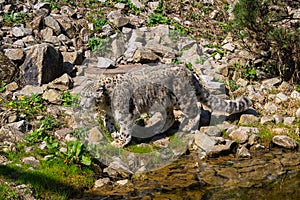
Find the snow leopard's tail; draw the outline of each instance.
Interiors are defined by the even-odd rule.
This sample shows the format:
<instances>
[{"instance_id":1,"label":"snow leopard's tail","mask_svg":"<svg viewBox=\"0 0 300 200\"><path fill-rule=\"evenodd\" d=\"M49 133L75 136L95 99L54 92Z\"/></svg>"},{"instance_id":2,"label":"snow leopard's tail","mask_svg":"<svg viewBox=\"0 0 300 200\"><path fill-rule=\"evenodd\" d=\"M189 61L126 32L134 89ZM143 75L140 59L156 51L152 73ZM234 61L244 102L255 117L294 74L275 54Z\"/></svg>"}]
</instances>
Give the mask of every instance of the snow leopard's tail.
<instances>
[{"instance_id":1,"label":"snow leopard's tail","mask_svg":"<svg viewBox=\"0 0 300 200\"><path fill-rule=\"evenodd\" d=\"M248 109L252 106L252 102L251 101L248 97L239 97L235 100L224 100L226 99L219 98L209 93L209 91L204 88L198 81L196 82L194 78L194 83L196 86L196 94L198 98L199 101L206 106L213 110L215 110L228 113L229 114L239 113L244 111Z\"/></svg>"},{"instance_id":2,"label":"snow leopard's tail","mask_svg":"<svg viewBox=\"0 0 300 200\"><path fill-rule=\"evenodd\" d=\"M222 99L210 94L206 102L203 102L203 104L214 110L225 112L229 114L239 113L245 111L251 107L252 105L252 104L251 100L247 97L241 96L243 97L238 97L237 99L233 100L228 100Z\"/></svg>"}]
</instances>

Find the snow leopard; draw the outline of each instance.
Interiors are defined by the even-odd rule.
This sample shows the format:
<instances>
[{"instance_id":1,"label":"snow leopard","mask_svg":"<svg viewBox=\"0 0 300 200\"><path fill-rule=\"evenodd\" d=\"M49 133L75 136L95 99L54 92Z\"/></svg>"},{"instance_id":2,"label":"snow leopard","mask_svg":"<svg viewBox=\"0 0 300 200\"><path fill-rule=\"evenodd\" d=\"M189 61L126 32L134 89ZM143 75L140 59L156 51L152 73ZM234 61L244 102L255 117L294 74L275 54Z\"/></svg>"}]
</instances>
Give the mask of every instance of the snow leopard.
<instances>
[{"instance_id":1,"label":"snow leopard","mask_svg":"<svg viewBox=\"0 0 300 200\"><path fill-rule=\"evenodd\" d=\"M242 112L250 108L252 104L250 99L246 97L240 97L235 100L226 100L212 95L198 80L194 73L182 65L158 65L156 66L143 66L124 74L120 74L110 77L105 77L86 86L81 93L82 99L81 103L83 107L92 103L87 103L87 101L96 101L98 107L106 112L109 117L113 119L115 124L119 127L119 131L112 131L111 135L115 139L112 143L114 146L123 147L128 144L131 140L133 132L136 129L142 133L148 134L146 130L135 124L135 120L140 117L144 112L152 116L159 113L160 117L152 127L151 131L153 135L165 132L174 124L175 120L173 111L179 109L183 115L183 119L180 123L180 129L183 131L190 131L199 129L200 113L201 112L197 102L199 102L212 110L222 111L231 114Z\"/></svg>"}]
</instances>

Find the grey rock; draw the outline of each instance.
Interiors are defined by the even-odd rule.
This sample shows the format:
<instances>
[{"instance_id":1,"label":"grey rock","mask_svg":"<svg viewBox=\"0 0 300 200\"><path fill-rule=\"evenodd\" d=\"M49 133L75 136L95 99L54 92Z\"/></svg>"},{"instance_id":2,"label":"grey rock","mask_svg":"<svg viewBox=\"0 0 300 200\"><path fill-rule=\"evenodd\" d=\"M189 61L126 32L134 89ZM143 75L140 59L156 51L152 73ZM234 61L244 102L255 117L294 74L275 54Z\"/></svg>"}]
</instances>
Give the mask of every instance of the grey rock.
<instances>
[{"instance_id":1,"label":"grey rock","mask_svg":"<svg viewBox=\"0 0 300 200\"><path fill-rule=\"evenodd\" d=\"M105 173L109 173L107 174L111 177L115 177L120 176L124 178L128 178L129 176L133 174L133 173L126 164L121 161L120 158L115 158L115 160L109 164L109 166L102 171Z\"/></svg>"},{"instance_id":2,"label":"grey rock","mask_svg":"<svg viewBox=\"0 0 300 200\"><path fill-rule=\"evenodd\" d=\"M21 61L23 60L25 55L23 50L19 48L17 49L7 49L5 50L5 54L10 60L15 61Z\"/></svg>"},{"instance_id":3,"label":"grey rock","mask_svg":"<svg viewBox=\"0 0 300 200\"><path fill-rule=\"evenodd\" d=\"M159 56L155 54L152 50L144 48L138 48L135 52L133 56L133 58L134 62L141 63L153 63L157 62L158 59L159 61Z\"/></svg>"},{"instance_id":4,"label":"grey rock","mask_svg":"<svg viewBox=\"0 0 300 200\"><path fill-rule=\"evenodd\" d=\"M110 181L110 179L108 178L102 178L97 180L96 179L94 186L94 188L100 188L109 183Z\"/></svg>"},{"instance_id":5,"label":"grey rock","mask_svg":"<svg viewBox=\"0 0 300 200\"><path fill-rule=\"evenodd\" d=\"M237 144L237 143L231 140L226 140L222 143L217 145L216 144L208 155L211 156L217 156L223 154L221 155L225 154L229 154L230 153L236 148Z\"/></svg>"},{"instance_id":6,"label":"grey rock","mask_svg":"<svg viewBox=\"0 0 300 200\"><path fill-rule=\"evenodd\" d=\"M247 142L248 138L249 137L247 132L243 130L238 129L233 131L229 134L229 136L230 138L235 141L242 144L243 143Z\"/></svg>"},{"instance_id":7,"label":"grey rock","mask_svg":"<svg viewBox=\"0 0 300 200\"><path fill-rule=\"evenodd\" d=\"M213 139L204 133L199 131L196 131L194 137L194 141L195 145L202 149L202 150L206 152L210 152L214 147L216 143Z\"/></svg>"},{"instance_id":8,"label":"grey rock","mask_svg":"<svg viewBox=\"0 0 300 200\"><path fill-rule=\"evenodd\" d=\"M271 116L264 116L262 117L261 118L260 123L263 125L264 124L272 122L275 122L275 118Z\"/></svg>"},{"instance_id":9,"label":"grey rock","mask_svg":"<svg viewBox=\"0 0 300 200\"><path fill-rule=\"evenodd\" d=\"M215 95L219 95L226 94L226 87L224 83L221 83L214 79L214 77L207 75L201 75L199 76L201 80L202 81L203 81L206 87L209 89L210 93L214 94Z\"/></svg>"},{"instance_id":10,"label":"grey rock","mask_svg":"<svg viewBox=\"0 0 300 200\"><path fill-rule=\"evenodd\" d=\"M272 117L274 117L276 123L282 123L284 119L280 114L276 114Z\"/></svg>"},{"instance_id":11,"label":"grey rock","mask_svg":"<svg viewBox=\"0 0 300 200\"><path fill-rule=\"evenodd\" d=\"M21 75L23 84L28 85L26 84L35 85L40 85L48 83L59 77L63 74L63 59L61 53L57 50L50 44L42 44L35 46L27 52L27 56L24 62L20 67L21 71Z\"/></svg>"},{"instance_id":12,"label":"grey rock","mask_svg":"<svg viewBox=\"0 0 300 200\"><path fill-rule=\"evenodd\" d=\"M61 102L61 93L56 90L52 89L48 89L50 90L45 91L42 96L43 98L44 99L54 104L60 104Z\"/></svg>"},{"instance_id":13,"label":"grey rock","mask_svg":"<svg viewBox=\"0 0 300 200\"><path fill-rule=\"evenodd\" d=\"M16 37L18 38L30 35L32 34L32 30L27 28L25 28L22 26L20 27L13 27L11 30L11 34Z\"/></svg>"},{"instance_id":14,"label":"grey rock","mask_svg":"<svg viewBox=\"0 0 300 200\"><path fill-rule=\"evenodd\" d=\"M24 86L21 90L15 92L14 95L15 96L29 96L34 93L37 94L42 94L44 91L43 87L37 86L28 85Z\"/></svg>"},{"instance_id":15,"label":"grey rock","mask_svg":"<svg viewBox=\"0 0 300 200\"><path fill-rule=\"evenodd\" d=\"M276 113L276 112L278 109L277 105L272 102L269 102L265 104L264 108L267 113L272 114Z\"/></svg>"},{"instance_id":16,"label":"grey rock","mask_svg":"<svg viewBox=\"0 0 300 200\"><path fill-rule=\"evenodd\" d=\"M126 4L118 2L118 3L114 5L114 7L120 9L124 9L126 5Z\"/></svg>"},{"instance_id":17,"label":"grey rock","mask_svg":"<svg viewBox=\"0 0 300 200\"><path fill-rule=\"evenodd\" d=\"M152 10L154 10L158 8L160 3L159 1L154 1L156 2L148 2L148 7Z\"/></svg>"},{"instance_id":18,"label":"grey rock","mask_svg":"<svg viewBox=\"0 0 300 200\"><path fill-rule=\"evenodd\" d=\"M98 127L94 127L92 128L88 131L88 135L86 139L87 139L88 144L91 145L89 144L95 145L99 144L99 143L103 138L103 136L101 132Z\"/></svg>"},{"instance_id":19,"label":"grey rock","mask_svg":"<svg viewBox=\"0 0 300 200\"><path fill-rule=\"evenodd\" d=\"M297 148L298 144L295 140L286 135L277 135L273 137L272 140L273 143L278 146L289 149L293 149Z\"/></svg>"},{"instance_id":20,"label":"grey rock","mask_svg":"<svg viewBox=\"0 0 300 200\"><path fill-rule=\"evenodd\" d=\"M42 37L44 40L48 40L48 38L52 37L54 34L53 29L49 28L50 27L46 27L40 31L40 33Z\"/></svg>"},{"instance_id":21,"label":"grey rock","mask_svg":"<svg viewBox=\"0 0 300 200\"><path fill-rule=\"evenodd\" d=\"M280 78L274 78L270 79L267 79L263 81L262 80L262 85L270 89L270 87L280 84L281 81Z\"/></svg>"},{"instance_id":22,"label":"grey rock","mask_svg":"<svg viewBox=\"0 0 300 200\"><path fill-rule=\"evenodd\" d=\"M209 136L218 137L220 137L222 133L222 130L217 126L204 126L200 128L200 132L204 133Z\"/></svg>"},{"instance_id":23,"label":"grey rock","mask_svg":"<svg viewBox=\"0 0 300 200\"><path fill-rule=\"evenodd\" d=\"M203 53L201 48L196 42L192 47L187 50L183 51L182 56L178 59L180 59L180 61L188 63L197 64L198 60L202 59L201 58L201 55L203 55Z\"/></svg>"},{"instance_id":24,"label":"grey rock","mask_svg":"<svg viewBox=\"0 0 300 200\"><path fill-rule=\"evenodd\" d=\"M68 128L63 128L65 129L60 129L54 132L54 136L59 140L61 140L65 138L67 134L71 134L69 133L73 132L73 130Z\"/></svg>"},{"instance_id":25,"label":"grey rock","mask_svg":"<svg viewBox=\"0 0 300 200\"><path fill-rule=\"evenodd\" d=\"M251 134L248 139L248 144L252 146L260 143L260 137L256 134Z\"/></svg>"},{"instance_id":26,"label":"grey rock","mask_svg":"<svg viewBox=\"0 0 300 200\"><path fill-rule=\"evenodd\" d=\"M295 90L291 93L291 98L298 100L300 100L300 92L299 92Z\"/></svg>"},{"instance_id":27,"label":"grey rock","mask_svg":"<svg viewBox=\"0 0 300 200\"><path fill-rule=\"evenodd\" d=\"M237 149L237 154L236 152L237 157L244 158L250 158L251 156L250 152L249 151L246 147L246 145L243 145Z\"/></svg>"},{"instance_id":28,"label":"grey rock","mask_svg":"<svg viewBox=\"0 0 300 200\"><path fill-rule=\"evenodd\" d=\"M64 74L60 77L54 80L48 84L47 83L47 88L56 89L56 90L65 91L69 89L72 89L73 88L73 84L74 84L73 80L69 75L65 73L66 74Z\"/></svg>"},{"instance_id":29,"label":"grey rock","mask_svg":"<svg viewBox=\"0 0 300 200\"><path fill-rule=\"evenodd\" d=\"M57 20L51 16L48 16L44 18L44 22L45 26L49 27L49 28L53 29L54 33L57 35L59 35L61 33L61 29L59 24Z\"/></svg>"},{"instance_id":30,"label":"grey rock","mask_svg":"<svg viewBox=\"0 0 300 200\"><path fill-rule=\"evenodd\" d=\"M276 96L275 102L278 103L284 102L288 101L288 97L284 94L282 93L278 93Z\"/></svg>"},{"instance_id":31,"label":"grey rock","mask_svg":"<svg viewBox=\"0 0 300 200\"><path fill-rule=\"evenodd\" d=\"M25 120L21 120L21 121L10 123L6 125L6 126L18 131L22 132L23 133L27 132L28 130L28 124Z\"/></svg>"},{"instance_id":32,"label":"grey rock","mask_svg":"<svg viewBox=\"0 0 300 200\"><path fill-rule=\"evenodd\" d=\"M100 68L104 69L113 68L115 67L116 63L108 58L102 57L98 57L97 59L98 63L97 61L97 67Z\"/></svg>"},{"instance_id":33,"label":"grey rock","mask_svg":"<svg viewBox=\"0 0 300 200\"><path fill-rule=\"evenodd\" d=\"M160 148L167 148L170 143L170 138L168 137L161 137L163 138L155 139L153 137L152 143L153 141L153 145Z\"/></svg>"},{"instance_id":34,"label":"grey rock","mask_svg":"<svg viewBox=\"0 0 300 200\"><path fill-rule=\"evenodd\" d=\"M60 13L63 15L66 15L70 17L75 17L76 15L76 11L68 6L65 6L61 7Z\"/></svg>"},{"instance_id":35,"label":"grey rock","mask_svg":"<svg viewBox=\"0 0 300 200\"><path fill-rule=\"evenodd\" d=\"M227 43L223 45L222 48L231 52L234 52L235 48L234 44L232 43Z\"/></svg>"},{"instance_id":36,"label":"grey rock","mask_svg":"<svg viewBox=\"0 0 300 200\"><path fill-rule=\"evenodd\" d=\"M11 60L1 51L0 52L0 82L4 82L9 83L13 80L16 75L18 71L18 69L15 64L13 64Z\"/></svg>"},{"instance_id":37,"label":"grey rock","mask_svg":"<svg viewBox=\"0 0 300 200\"><path fill-rule=\"evenodd\" d=\"M128 24L130 20L129 19L129 18L123 16L120 11L111 11L107 16L108 19L113 23L114 23L117 28L123 27L124 26Z\"/></svg>"},{"instance_id":38,"label":"grey rock","mask_svg":"<svg viewBox=\"0 0 300 200\"><path fill-rule=\"evenodd\" d=\"M101 35L104 36L109 36L113 34L114 33L114 29L110 26L112 25L106 24L102 27L102 31Z\"/></svg>"},{"instance_id":39,"label":"grey rock","mask_svg":"<svg viewBox=\"0 0 300 200\"><path fill-rule=\"evenodd\" d=\"M242 115L241 116L239 122L239 124L248 125L254 125L259 123L259 117L249 114L244 114Z\"/></svg>"},{"instance_id":40,"label":"grey rock","mask_svg":"<svg viewBox=\"0 0 300 200\"><path fill-rule=\"evenodd\" d=\"M32 165L36 167L40 167L40 161L35 158L31 156L27 157L22 158L22 162L26 164Z\"/></svg>"},{"instance_id":41,"label":"grey rock","mask_svg":"<svg viewBox=\"0 0 300 200\"><path fill-rule=\"evenodd\" d=\"M30 45L30 47L36 44L37 44L37 42L33 36L31 35L30 35L23 37L22 40L28 48Z\"/></svg>"},{"instance_id":42,"label":"grey rock","mask_svg":"<svg viewBox=\"0 0 300 200\"><path fill-rule=\"evenodd\" d=\"M34 9L39 10L44 8L45 9L49 10L50 12L50 7L51 9L50 4L51 3L45 2L38 2L38 3L34 5Z\"/></svg>"},{"instance_id":43,"label":"grey rock","mask_svg":"<svg viewBox=\"0 0 300 200\"><path fill-rule=\"evenodd\" d=\"M295 119L295 117L285 117L284 120L283 124L284 123L286 125L292 125L294 123Z\"/></svg>"},{"instance_id":44,"label":"grey rock","mask_svg":"<svg viewBox=\"0 0 300 200\"><path fill-rule=\"evenodd\" d=\"M6 85L6 91L14 92L15 91L19 88L18 84L16 82L12 82Z\"/></svg>"},{"instance_id":45,"label":"grey rock","mask_svg":"<svg viewBox=\"0 0 300 200\"><path fill-rule=\"evenodd\" d=\"M56 46L59 46L61 44L59 38L56 36L51 36L47 38L46 37L45 42L46 42L50 43Z\"/></svg>"},{"instance_id":46,"label":"grey rock","mask_svg":"<svg viewBox=\"0 0 300 200\"><path fill-rule=\"evenodd\" d=\"M82 51L76 51L72 52L62 52L63 60L64 63L69 63L73 65L81 65L83 62L83 55Z\"/></svg>"},{"instance_id":47,"label":"grey rock","mask_svg":"<svg viewBox=\"0 0 300 200\"><path fill-rule=\"evenodd\" d=\"M131 0L131 3L136 7L140 9L144 9L145 5L139 0Z\"/></svg>"}]
</instances>

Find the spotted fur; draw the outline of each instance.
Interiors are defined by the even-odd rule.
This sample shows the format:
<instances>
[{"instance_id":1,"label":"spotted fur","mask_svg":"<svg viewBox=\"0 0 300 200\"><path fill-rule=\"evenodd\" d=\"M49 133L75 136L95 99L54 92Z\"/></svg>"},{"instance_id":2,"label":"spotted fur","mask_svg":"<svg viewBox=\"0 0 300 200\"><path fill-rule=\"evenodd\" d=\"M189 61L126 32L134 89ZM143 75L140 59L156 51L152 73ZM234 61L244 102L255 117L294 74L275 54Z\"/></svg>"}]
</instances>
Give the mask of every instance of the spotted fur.
<instances>
[{"instance_id":1,"label":"spotted fur","mask_svg":"<svg viewBox=\"0 0 300 200\"><path fill-rule=\"evenodd\" d=\"M175 118L173 112L174 109L180 109L184 116L181 127L183 131L188 131L198 129L200 117L199 109L196 102L200 102L213 110L223 111L230 114L242 112L248 109L251 105L251 101L246 97L241 97L235 100L227 100L219 98L211 94L201 85L192 72L182 66L174 65L160 65L151 67L149 66L135 70L123 75L117 75L113 77L107 77L100 80L91 86L88 94L82 96L93 96L98 103L100 109L104 109L109 115L113 116L114 120L119 126L120 130L111 134L114 138L113 144L117 146L124 146L130 142L135 125L134 120L144 113L149 113L151 116L158 112L163 116L163 122L158 125L159 127L155 129L150 129L157 134L166 131L174 124Z\"/></svg>"}]
</instances>

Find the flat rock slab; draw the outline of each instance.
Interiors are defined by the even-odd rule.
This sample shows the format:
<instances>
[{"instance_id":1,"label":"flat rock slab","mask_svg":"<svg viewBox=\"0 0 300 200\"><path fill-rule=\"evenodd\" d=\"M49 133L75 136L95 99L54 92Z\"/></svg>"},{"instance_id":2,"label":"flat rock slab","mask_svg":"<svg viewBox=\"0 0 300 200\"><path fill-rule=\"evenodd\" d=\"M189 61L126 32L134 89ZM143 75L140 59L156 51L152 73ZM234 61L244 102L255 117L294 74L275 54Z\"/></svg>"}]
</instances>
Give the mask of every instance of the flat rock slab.
<instances>
[{"instance_id":1,"label":"flat rock slab","mask_svg":"<svg viewBox=\"0 0 300 200\"><path fill-rule=\"evenodd\" d=\"M96 78L100 77L104 75L111 75L120 74L124 74L136 68L141 67L144 65L136 64L138 65L123 65L119 66L116 68L110 69L92 68L88 68L85 70L85 74L87 77Z\"/></svg>"}]
</instances>

